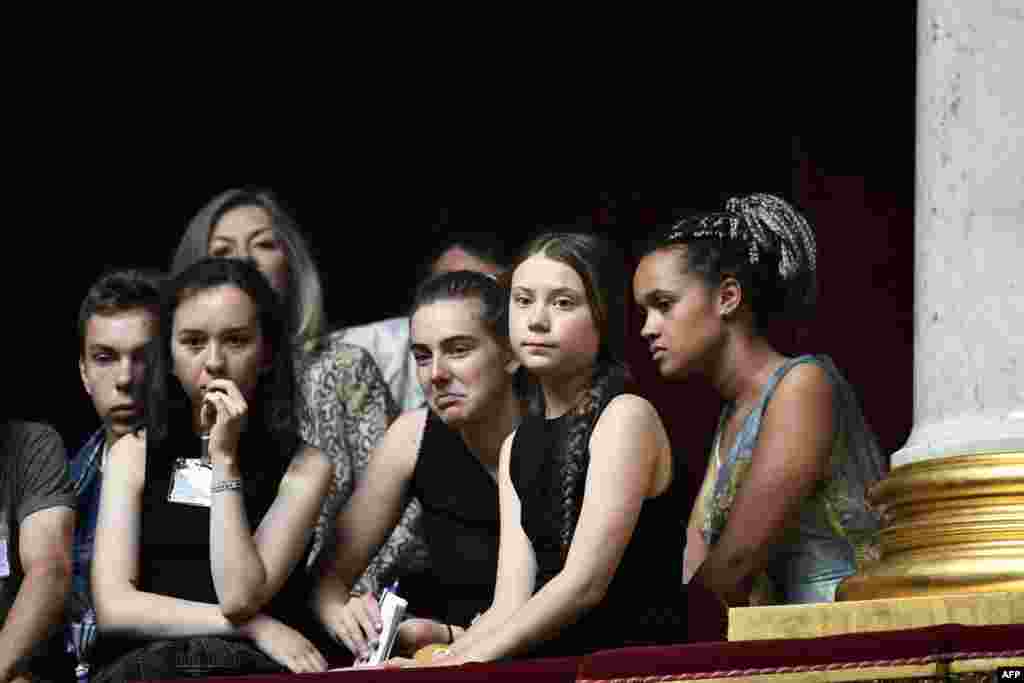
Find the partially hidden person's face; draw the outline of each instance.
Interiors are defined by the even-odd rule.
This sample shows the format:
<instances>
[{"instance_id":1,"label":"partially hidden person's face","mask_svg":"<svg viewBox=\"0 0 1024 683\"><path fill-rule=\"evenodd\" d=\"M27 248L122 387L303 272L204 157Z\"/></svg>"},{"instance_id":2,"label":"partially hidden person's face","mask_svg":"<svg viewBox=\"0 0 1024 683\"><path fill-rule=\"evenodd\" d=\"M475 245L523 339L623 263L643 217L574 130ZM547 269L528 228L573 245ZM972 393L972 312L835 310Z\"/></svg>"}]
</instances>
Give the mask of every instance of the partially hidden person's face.
<instances>
[{"instance_id":1,"label":"partially hidden person's face","mask_svg":"<svg viewBox=\"0 0 1024 683\"><path fill-rule=\"evenodd\" d=\"M685 248L655 251L642 258L634 275L634 297L646 316L641 332L661 376L680 380L695 370L706 370L711 356L721 344L723 329L722 321L715 303L714 291L699 274L685 270Z\"/></svg>"},{"instance_id":2,"label":"partially hidden person's face","mask_svg":"<svg viewBox=\"0 0 1024 683\"><path fill-rule=\"evenodd\" d=\"M539 375L574 375L595 364L600 345L600 337L582 280L576 271L566 264L536 253L519 265L513 273L511 288L510 317L510 337L514 351L528 370Z\"/></svg>"},{"instance_id":3,"label":"partially hidden person's face","mask_svg":"<svg viewBox=\"0 0 1024 683\"><path fill-rule=\"evenodd\" d=\"M156 337L158 322L155 312L142 308L133 308L108 314L96 313L89 317L85 326L84 348L79 363L81 379L107 432L108 438L115 439L134 430L142 418L142 406L139 394L146 366L146 346Z\"/></svg>"},{"instance_id":4,"label":"partially hidden person's face","mask_svg":"<svg viewBox=\"0 0 1024 683\"><path fill-rule=\"evenodd\" d=\"M414 313L411 320L411 348L417 367L417 374L430 407L447 424L454 427L483 419L494 413L499 401L504 400L512 389L512 379L518 364L513 355L489 330L482 319L482 304L478 298L441 300L421 306Z\"/></svg>"},{"instance_id":5,"label":"partially hidden person's face","mask_svg":"<svg viewBox=\"0 0 1024 683\"><path fill-rule=\"evenodd\" d=\"M288 287L288 270L289 266L283 244L275 232L269 215L262 207L254 205L243 205L229 210L222 215L211 232L208 247L208 256L243 259L251 261L267 279L275 291L282 296L286 294Z\"/></svg>"},{"instance_id":6,"label":"partially hidden person's face","mask_svg":"<svg viewBox=\"0 0 1024 683\"><path fill-rule=\"evenodd\" d=\"M194 405L198 406L207 385L214 379L228 379L235 383L247 401L252 402L261 376L268 368L271 356L268 343L264 339L255 304L248 294L236 286L227 284L198 291L181 301L174 312L171 342L171 354L174 373Z\"/></svg>"},{"instance_id":7,"label":"partially hidden person's face","mask_svg":"<svg viewBox=\"0 0 1024 683\"><path fill-rule=\"evenodd\" d=\"M437 275L449 272L464 271L474 271L497 277L502 273L502 269L496 264L480 259L459 247L455 245L442 253L432 266L432 274Z\"/></svg>"}]
</instances>

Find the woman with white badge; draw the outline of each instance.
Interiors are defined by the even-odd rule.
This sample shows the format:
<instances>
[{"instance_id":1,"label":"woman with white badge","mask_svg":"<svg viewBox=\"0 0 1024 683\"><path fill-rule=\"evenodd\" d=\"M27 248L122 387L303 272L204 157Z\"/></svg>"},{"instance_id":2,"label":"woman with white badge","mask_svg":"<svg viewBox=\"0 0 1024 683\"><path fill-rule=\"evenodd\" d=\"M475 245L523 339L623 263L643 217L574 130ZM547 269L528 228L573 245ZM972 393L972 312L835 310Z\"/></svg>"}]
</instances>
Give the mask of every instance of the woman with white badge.
<instances>
[{"instance_id":1,"label":"woman with white badge","mask_svg":"<svg viewBox=\"0 0 1024 683\"><path fill-rule=\"evenodd\" d=\"M149 366L146 431L124 437L112 448L101 497L92 580L101 639L96 683L151 678L289 671L324 671L330 642L308 608L310 587L302 562L309 551L313 527L332 478L331 463L321 451L301 441L295 434L293 353L277 296L255 266L238 259L207 259L191 265L166 285L161 308L161 334Z\"/></svg>"}]
</instances>

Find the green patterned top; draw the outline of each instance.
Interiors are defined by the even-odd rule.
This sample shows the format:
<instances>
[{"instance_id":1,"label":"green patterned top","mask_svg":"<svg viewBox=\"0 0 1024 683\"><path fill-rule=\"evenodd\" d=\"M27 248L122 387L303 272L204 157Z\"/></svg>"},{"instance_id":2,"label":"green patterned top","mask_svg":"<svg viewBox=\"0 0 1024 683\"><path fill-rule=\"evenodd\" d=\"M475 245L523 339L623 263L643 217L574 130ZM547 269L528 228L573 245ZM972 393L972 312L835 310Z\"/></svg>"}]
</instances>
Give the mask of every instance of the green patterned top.
<instances>
[{"instance_id":1,"label":"green patterned top","mask_svg":"<svg viewBox=\"0 0 1024 683\"><path fill-rule=\"evenodd\" d=\"M801 507L798 524L792 526L776 547L764 572L756 580L750 604L783 604L832 601L839 582L878 557L879 514L866 503L866 490L883 477L884 460L873 434L865 421L852 388L827 356L804 355L786 360L770 377L757 404L744 420L733 446L723 459L719 451L722 428L732 413L733 405L728 403L721 414L707 473L696 502L695 515L701 522L701 534L710 549L717 542L727 523L731 507L750 467L765 410L779 383L789 370L802 363L813 363L824 369L832 383L836 430L828 470Z\"/></svg>"}]
</instances>

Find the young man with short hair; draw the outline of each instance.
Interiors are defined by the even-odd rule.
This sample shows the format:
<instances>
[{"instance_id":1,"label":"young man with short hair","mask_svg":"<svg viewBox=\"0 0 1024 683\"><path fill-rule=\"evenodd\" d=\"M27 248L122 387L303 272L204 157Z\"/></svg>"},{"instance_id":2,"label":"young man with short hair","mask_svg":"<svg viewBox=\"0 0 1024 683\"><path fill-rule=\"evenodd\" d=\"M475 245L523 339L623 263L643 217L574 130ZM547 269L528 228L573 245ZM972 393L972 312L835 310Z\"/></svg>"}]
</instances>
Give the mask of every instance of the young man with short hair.
<instances>
[{"instance_id":1,"label":"young man with short hair","mask_svg":"<svg viewBox=\"0 0 1024 683\"><path fill-rule=\"evenodd\" d=\"M78 499L79 522L75 533L73 587L69 608L68 647L77 653L80 664L84 664L96 633L95 618L89 586L90 570L100 496L103 466L112 445L124 435L140 428L143 417L143 403L140 394L149 344L156 339L159 319L159 280L157 274L131 269L111 271L101 276L90 288L80 307L78 321L80 345L79 367L81 379L102 424L80 449L71 462L71 476Z\"/></svg>"}]
</instances>

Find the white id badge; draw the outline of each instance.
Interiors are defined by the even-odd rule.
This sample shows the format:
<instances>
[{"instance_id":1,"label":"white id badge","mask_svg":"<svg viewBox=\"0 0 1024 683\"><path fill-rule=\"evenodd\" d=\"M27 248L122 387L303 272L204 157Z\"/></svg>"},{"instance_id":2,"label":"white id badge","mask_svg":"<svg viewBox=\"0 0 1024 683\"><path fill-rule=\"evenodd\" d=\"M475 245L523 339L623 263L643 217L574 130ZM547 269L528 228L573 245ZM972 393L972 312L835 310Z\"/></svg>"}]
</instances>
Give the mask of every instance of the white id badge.
<instances>
[{"instance_id":1,"label":"white id badge","mask_svg":"<svg viewBox=\"0 0 1024 683\"><path fill-rule=\"evenodd\" d=\"M1 518L4 516L0 513L0 578L5 578L9 577L11 572L8 551L8 540L9 536L8 527L6 520Z\"/></svg>"},{"instance_id":2,"label":"white id badge","mask_svg":"<svg viewBox=\"0 0 1024 683\"><path fill-rule=\"evenodd\" d=\"M204 464L199 458L180 458L175 461L167 498L168 502L211 508L211 491L213 471L212 465Z\"/></svg>"}]
</instances>

